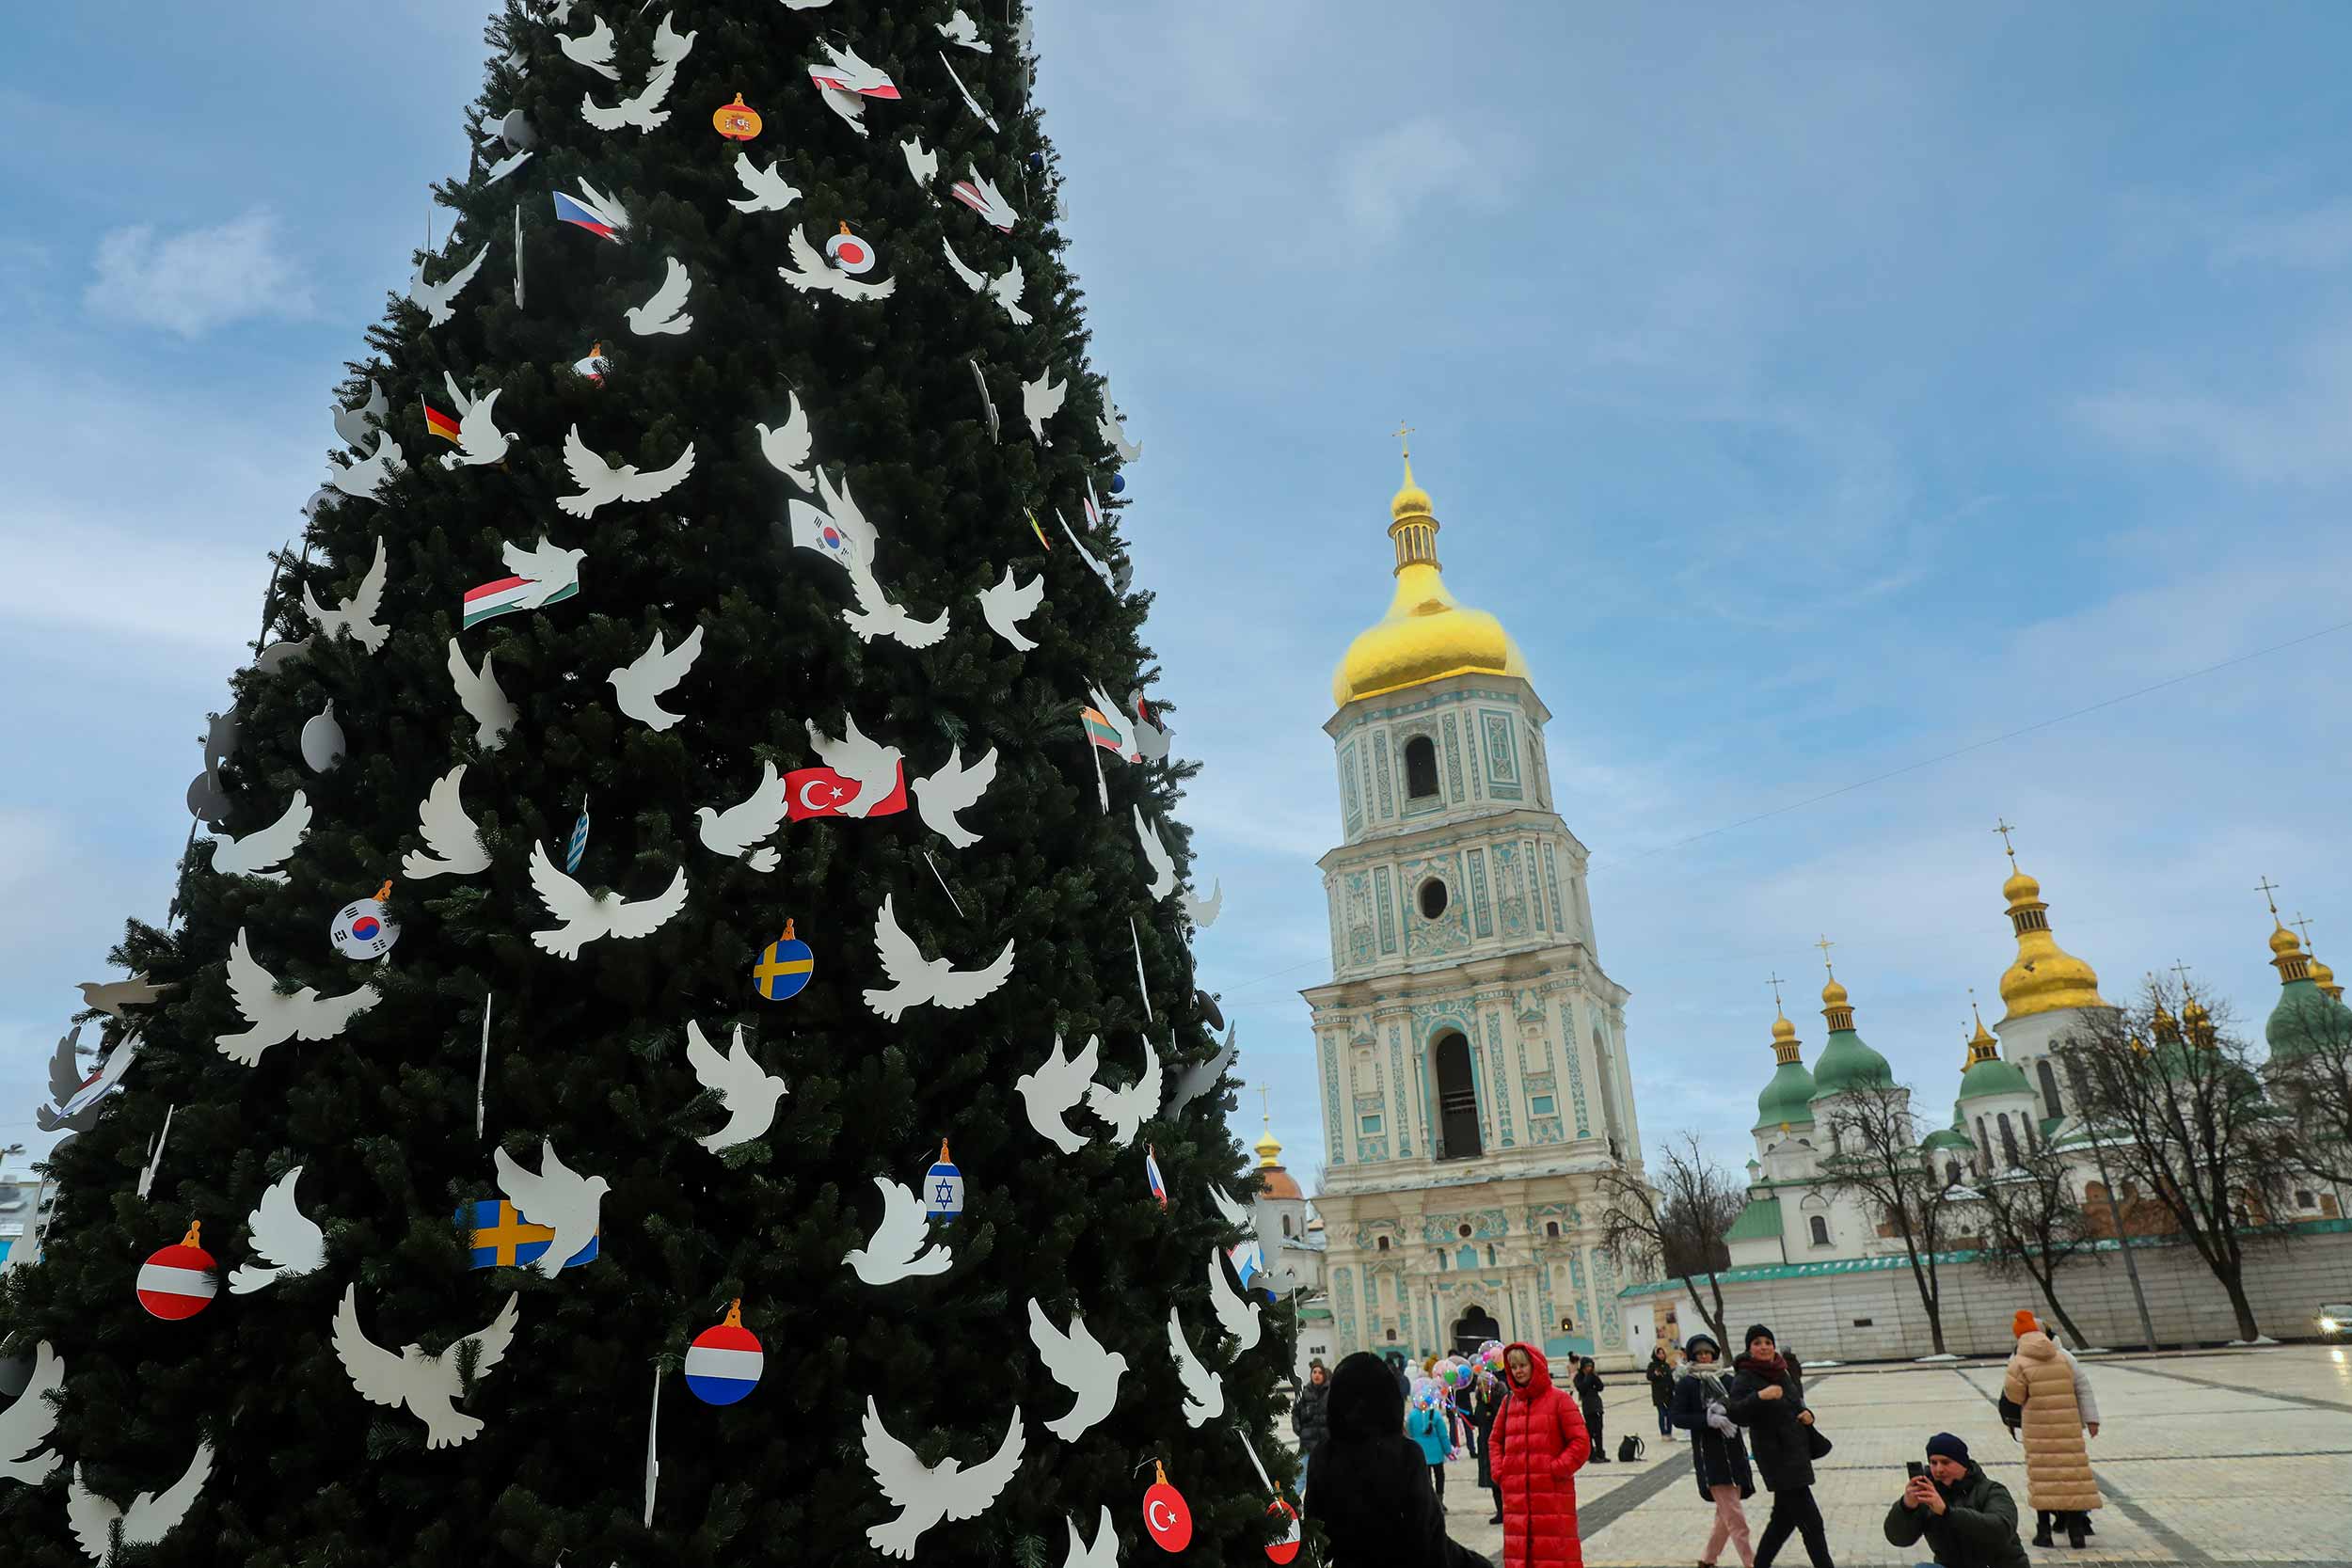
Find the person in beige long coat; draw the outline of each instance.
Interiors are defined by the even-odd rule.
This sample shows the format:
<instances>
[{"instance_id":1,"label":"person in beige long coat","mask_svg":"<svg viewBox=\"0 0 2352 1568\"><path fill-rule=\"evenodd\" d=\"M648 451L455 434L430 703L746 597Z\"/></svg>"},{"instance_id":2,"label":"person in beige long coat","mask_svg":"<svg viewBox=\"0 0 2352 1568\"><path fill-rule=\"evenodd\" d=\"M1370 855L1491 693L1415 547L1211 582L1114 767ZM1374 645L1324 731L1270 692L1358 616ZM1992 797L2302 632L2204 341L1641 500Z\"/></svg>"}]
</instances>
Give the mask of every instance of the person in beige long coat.
<instances>
[{"instance_id":1,"label":"person in beige long coat","mask_svg":"<svg viewBox=\"0 0 2352 1568\"><path fill-rule=\"evenodd\" d=\"M2084 1546L2090 1511L2103 1507L2103 1500L2090 1465L2086 1433L2095 1437L2099 1425L2096 1401L2078 1363L2042 1332L2028 1310L2016 1313L2017 1348L2006 1369L2003 1396L2019 1407L2030 1504L2040 1515L2035 1544L2049 1546L2052 1522L2066 1529L2072 1547Z\"/></svg>"}]
</instances>

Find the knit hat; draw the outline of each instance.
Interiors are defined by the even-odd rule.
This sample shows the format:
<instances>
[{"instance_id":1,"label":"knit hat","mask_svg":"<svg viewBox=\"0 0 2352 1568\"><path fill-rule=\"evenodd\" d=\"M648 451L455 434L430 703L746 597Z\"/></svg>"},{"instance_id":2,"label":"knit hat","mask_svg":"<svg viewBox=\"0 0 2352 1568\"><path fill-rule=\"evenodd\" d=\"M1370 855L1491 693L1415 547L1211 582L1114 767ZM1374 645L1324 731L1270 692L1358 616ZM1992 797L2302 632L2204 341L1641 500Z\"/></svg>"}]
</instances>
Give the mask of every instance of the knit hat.
<instances>
[{"instance_id":1,"label":"knit hat","mask_svg":"<svg viewBox=\"0 0 2352 1568\"><path fill-rule=\"evenodd\" d=\"M1963 1440L1958 1436L1947 1433L1939 1433L1931 1438L1926 1445L1926 1451L1929 1458L1945 1457L1964 1465L1971 1462L1968 1449Z\"/></svg>"},{"instance_id":2,"label":"knit hat","mask_svg":"<svg viewBox=\"0 0 2352 1568\"><path fill-rule=\"evenodd\" d=\"M1720 1360L1722 1353L1720 1347L1711 1337L1704 1333L1697 1333L1689 1338L1683 1347L1685 1357L1695 1358L1702 1345Z\"/></svg>"},{"instance_id":3,"label":"knit hat","mask_svg":"<svg viewBox=\"0 0 2352 1568\"><path fill-rule=\"evenodd\" d=\"M2020 1308L2014 1315L2012 1323L2012 1337L2022 1337L2028 1333L2037 1331L2040 1326L2032 1310Z\"/></svg>"},{"instance_id":4,"label":"knit hat","mask_svg":"<svg viewBox=\"0 0 2352 1568\"><path fill-rule=\"evenodd\" d=\"M1742 1341L1743 1347L1751 1346L1756 1339L1760 1338L1772 1342L1777 1351L1777 1338L1770 1328L1758 1323L1750 1326L1744 1335Z\"/></svg>"}]
</instances>

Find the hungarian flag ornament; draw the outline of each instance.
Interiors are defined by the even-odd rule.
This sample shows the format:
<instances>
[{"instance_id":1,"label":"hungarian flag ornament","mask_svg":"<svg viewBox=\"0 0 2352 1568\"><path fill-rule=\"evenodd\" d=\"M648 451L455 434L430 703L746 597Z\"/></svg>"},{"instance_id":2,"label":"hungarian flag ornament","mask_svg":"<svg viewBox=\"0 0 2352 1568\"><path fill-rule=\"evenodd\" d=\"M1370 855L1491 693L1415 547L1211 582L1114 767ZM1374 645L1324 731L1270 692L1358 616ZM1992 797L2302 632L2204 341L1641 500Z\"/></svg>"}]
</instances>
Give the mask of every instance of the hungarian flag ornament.
<instances>
[{"instance_id":1,"label":"hungarian flag ornament","mask_svg":"<svg viewBox=\"0 0 2352 1568\"><path fill-rule=\"evenodd\" d=\"M926 1219L944 1225L950 1224L962 1213L964 1207L964 1184L960 1169L950 1161L948 1142L943 1140L939 1159L927 1171L923 1187Z\"/></svg>"},{"instance_id":2,"label":"hungarian flag ornament","mask_svg":"<svg viewBox=\"0 0 2352 1568\"><path fill-rule=\"evenodd\" d=\"M389 952L398 940L400 927L389 920L383 904L393 885L388 879L372 896L357 899L338 911L329 930L333 945L345 957L359 960L375 960Z\"/></svg>"},{"instance_id":3,"label":"hungarian flag ornament","mask_svg":"<svg viewBox=\"0 0 2352 1568\"><path fill-rule=\"evenodd\" d=\"M191 1222L182 1243L156 1250L144 1261L135 1279L138 1303L152 1316L167 1321L180 1321L194 1317L210 1306L217 1289L215 1259L199 1245L200 1222Z\"/></svg>"},{"instance_id":4,"label":"hungarian flag ornament","mask_svg":"<svg viewBox=\"0 0 2352 1568\"><path fill-rule=\"evenodd\" d=\"M840 223L838 232L828 239L824 248L831 264L841 272L853 276L861 276L872 270L876 261L875 253L868 243L853 233L849 224L845 221Z\"/></svg>"},{"instance_id":5,"label":"hungarian flag ornament","mask_svg":"<svg viewBox=\"0 0 2352 1568\"><path fill-rule=\"evenodd\" d=\"M787 920L786 930L778 940L763 948L753 971L755 991L764 999L773 1001L788 1000L801 992L813 977L814 960L812 949L795 937L795 922Z\"/></svg>"},{"instance_id":6,"label":"hungarian flag ornament","mask_svg":"<svg viewBox=\"0 0 2352 1568\"><path fill-rule=\"evenodd\" d=\"M1187 1547L1192 1537L1193 1526L1188 1505L1183 1496L1168 1481L1163 1465L1155 1461L1155 1481L1143 1495L1143 1517L1153 1543L1168 1553L1180 1553Z\"/></svg>"},{"instance_id":7,"label":"hungarian flag ornament","mask_svg":"<svg viewBox=\"0 0 2352 1568\"><path fill-rule=\"evenodd\" d=\"M706 1403L723 1406L741 1401L757 1386L765 1363L759 1339L740 1324L740 1298L731 1303L723 1322L704 1331L692 1340L684 1360L684 1374L691 1391Z\"/></svg>"}]
</instances>

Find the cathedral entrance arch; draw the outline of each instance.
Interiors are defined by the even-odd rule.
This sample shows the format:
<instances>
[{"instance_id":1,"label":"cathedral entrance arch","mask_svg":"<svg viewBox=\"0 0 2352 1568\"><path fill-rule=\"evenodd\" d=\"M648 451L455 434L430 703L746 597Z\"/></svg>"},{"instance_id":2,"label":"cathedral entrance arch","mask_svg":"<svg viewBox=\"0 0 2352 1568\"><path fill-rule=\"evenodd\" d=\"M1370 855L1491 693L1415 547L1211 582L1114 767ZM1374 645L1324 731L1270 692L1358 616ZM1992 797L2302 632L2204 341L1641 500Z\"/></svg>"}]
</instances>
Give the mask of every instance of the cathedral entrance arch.
<instances>
[{"instance_id":1,"label":"cathedral entrance arch","mask_svg":"<svg viewBox=\"0 0 2352 1568\"><path fill-rule=\"evenodd\" d=\"M1470 1355L1489 1339L1499 1340L1502 1338L1501 1326L1484 1306L1473 1304L1453 1323L1451 1351L1456 1355Z\"/></svg>"},{"instance_id":2,"label":"cathedral entrance arch","mask_svg":"<svg viewBox=\"0 0 2352 1568\"><path fill-rule=\"evenodd\" d=\"M1483 1153L1478 1119L1476 1092L1468 1040L1458 1032L1447 1032L1431 1051L1439 1105L1439 1126L1444 1160L1471 1158Z\"/></svg>"}]
</instances>

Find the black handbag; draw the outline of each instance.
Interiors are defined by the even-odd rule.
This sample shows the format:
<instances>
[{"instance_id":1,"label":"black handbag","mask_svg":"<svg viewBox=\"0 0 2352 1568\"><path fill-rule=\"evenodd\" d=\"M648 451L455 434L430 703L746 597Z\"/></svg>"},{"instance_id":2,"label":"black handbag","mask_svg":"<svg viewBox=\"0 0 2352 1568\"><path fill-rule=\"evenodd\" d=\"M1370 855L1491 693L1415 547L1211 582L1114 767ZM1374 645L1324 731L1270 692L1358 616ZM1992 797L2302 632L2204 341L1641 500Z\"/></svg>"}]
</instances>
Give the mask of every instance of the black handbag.
<instances>
[{"instance_id":1,"label":"black handbag","mask_svg":"<svg viewBox=\"0 0 2352 1568\"><path fill-rule=\"evenodd\" d=\"M1806 1427L1809 1459L1817 1461L1825 1457L1834 1450L1834 1443L1816 1425Z\"/></svg>"}]
</instances>

